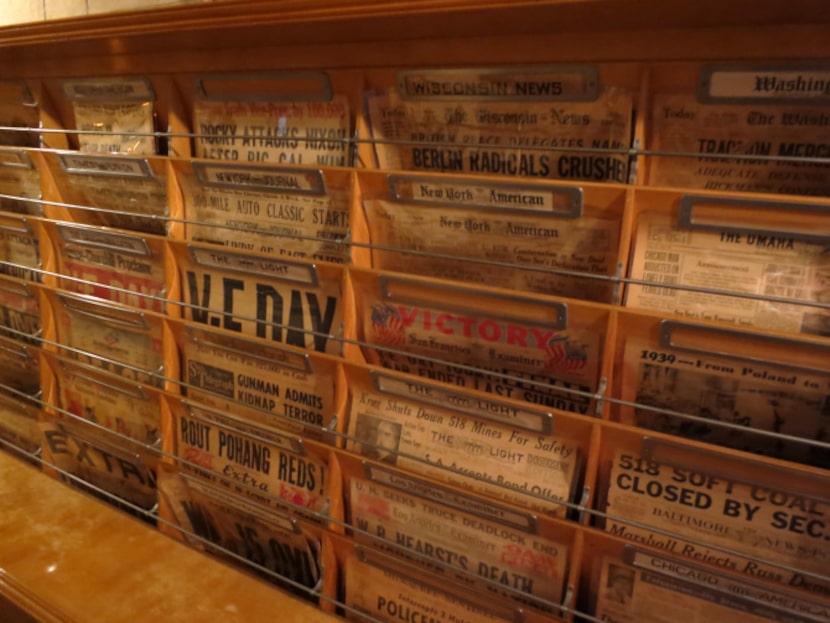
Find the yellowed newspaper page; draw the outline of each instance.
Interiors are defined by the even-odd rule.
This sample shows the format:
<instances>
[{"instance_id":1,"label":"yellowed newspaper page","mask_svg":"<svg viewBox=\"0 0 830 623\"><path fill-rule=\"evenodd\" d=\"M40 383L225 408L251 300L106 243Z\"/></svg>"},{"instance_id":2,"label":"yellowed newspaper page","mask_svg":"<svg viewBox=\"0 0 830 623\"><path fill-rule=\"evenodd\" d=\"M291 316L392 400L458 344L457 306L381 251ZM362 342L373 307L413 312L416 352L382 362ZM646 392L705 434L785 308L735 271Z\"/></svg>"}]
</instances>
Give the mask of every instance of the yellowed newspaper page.
<instances>
[{"instance_id":1,"label":"yellowed newspaper page","mask_svg":"<svg viewBox=\"0 0 830 623\"><path fill-rule=\"evenodd\" d=\"M429 499L401 494L400 490L367 480L352 478L350 485L350 503L351 523L362 530L412 552L483 579L555 604L561 601L568 566L569 548L567 543L546 538L448 507Z\"/></svg>"},{"instance_id":2,"label":"yellowed newspaper page","mask_svg":"<svg viewBox=\"0 0 830 623\"><path fill-rule=\"evenodd\" d=\"M224 557L239 565L238 561L222 550L229 550L230 554L239 556L272 573L311 589L315 587L320 577L317 549L296 519L268 508L261 507L239 496L190 476L164 472L159 479L159 494L165 497L173 511L177 523L185 532L185 538L193 544ZM277 581L272 575L250 566L242 566L247 571L260 574L269 581Z\"/></svg>"},{"instance_id":3,"label":"yellowed newspaper page","mask_svg":"<svg viewBox=\"0 0 830 623\"><path fill-rule=\"evenodd\" d=\"M420 579L414 579L385 559L382 567L364 562L352 554L341 567L345 580L345 603L351 609L347 611L347 620L368 621L361 613L385 623L398 623L402 621L452 621L456 623L501 623L514 620L515 611L495 610L479 599L471 599L471 594L459 594L450 590L445 586L428 584Z\"/></svg>"},{"instance_id":4,"label":"yellowed newspaper page","mask_svg":"<svg viewBox=\"0 0 830 623\"><path fill-rule=\"evenodd\" d=\"M39 423L42 433L45 459L56 467L93 486L92 492L99 494L94 488L99 488L148 511L157 504L156 476L136 447L92 429L74 422L44 422ZM70 484L84 488L82 483L70 480ZM112 504L112 498L103 497Z\"/></svg>"},{"instance_id":5,"label":"yellowed newspaper page","mask_svg":"<svg viewBox=\"0 0 830 623\"><path fill-rule=\"evenodd\" d=\"M161 440L159 396L151 389L106 376L92 369L81 368L62 361L58 363L61 407L72 414L149 445L159 444Z\"/></svg>"},{"instance_id":6,"label":"yellowed newspaper page","mask_svg":"<svg viewBox=\"0 0 830 623\"><path fill-rule=\"evenodd\" d=\"M350 113L347 96L335 95L331 101L290 102L254 101L214 101L199 98L194 104L195 156L202 158L253 163L330 166L347 166L349 162Z\"/></svg>"},{"instance_id":7,"label":"yellowed newspaper page","mask_svg":"<svg viewBox=\"0 0 830 623\"><path fill-rule=\"evenodd\" d=\"M512 404L378 372L373 375L374 387L350 381L351 399L348 448L362 455L551 515L564 516L568 509L561 502L571 502L582 459L577 442L551 433L557 427L552 413L519 407Z\"/></svg>"},{"instance_id":8,"label":"yellowed newspaper page","mask_svg":"<svg viewBox=\"0 0 830 623\"><path fill-rule=\"evenodd\" d=\"M830 302L830 246L826 243L804 241L792 236L680 230L667 214L644 213L639 217L630 272L631 279L649 281L648 285L632 284L627 287L626 305L697 319L710 320L789 332L830 335L830 309L717 294L703 290L713 290L822 303ZM674 285L688 286L695 289L676 289Z\"/></svg>"},{"instance_id":9,"label":"yellowed newspaper page","mask_svg":"<svg viewBox=\"0 0 830 623\"><path fill-rule=\"evenodd\" d=\"M692 470L663 466L622 450L615 453L609 476L610 482L607 499L605 530L636 543L661 549L667 554L679 555L758 578L775 582L824 598L830 594L830 585L804 573L782 569L777 563L810 573L825 574L830 557L830 542L828 538L828 503L796 493L770 489L762 483L746 484ZM734 551L729 553L686 542L684 537ZM671 536L649 530L650 525L673 534ZM742 554L754 557L766 562L744 558Z\"/></svg>"},{"instance_id":10,"label":"yellowed newspaper page","mask_svg":"<svg viewBox=\"0 0 830 623\"><path fill-rule=\"evenodd\" d=\"M654 99L652 110L652 132L657 149L666 152L689 154L685 156L657 156L653 158L649 185L713 190L825 196L830 192L830 164L826 160L830 155L830 117L825 106L758 103L749 105L710 103L700 104L692 94L657 94ZM744 156L730 159L725 156Z\"/></svg>"},{"instance_id":11,"label":"yellowed newspaper page","mask_svg":"<svg viewBox=\"0 0 830 623\"><path fill-rule=\"evenodd\" d=\"M342 263L347 262L349 249L347 242L350 230L348 188L326 187L321 171L245 167L207 163L193 163L193 174L181 173L178 177L183 192L186 220L186 236L188 240L211 243L242 250L272 254L277 257L306 259Z\"/></svg>"},{"instance_id":12,"label":"yellowed newspaper page","mask_svg":"<svg viewBox=\"0 0 830 623\"><path fill-rule=\"evenodd\" d=\"M553 68L549 71L532 72L494 73L487 70L457 70L443 78L440 72L428 70L407 72L400 87L371 92L367 96L367 108L379 169L468 173L504 176L628 183L628 153L618 153L629 148L632 128L632 95L622 88L606 87L586 97L587 88L583 81L591 70L565 75Z\"/></svg>"},{"instance_id":13,"label":"yellowed newspaper page","mask_svg":"<svg viewBox=\"0 0 830 623\"><path fill-rule=\"evenodd\" d=\"M81 208L70 208L76 221L93 225L127 229L162 235L166 234L167 225L164 219L168 214L168 206L166 180L163 176L157 176L146 159L86 154L60 154L59 164L65 171L59 175L58 183L67 190L64 199Z\"/></svg>"},{"instance_id":14,"label":"yellowed newspaper page","mask_svg":"<svg viewBox=\"0 0 830 623\"><path fill-rule=\"evenodd\" d=\"M593 392L598 380L601 338L598 332L577 327L558 330L550 325L527 320L520 317L494 314L495 310L459 309L457 305L441 306L440 300L417 304L391 303L378 292L362 292L362 324L370 362L403 372L451 384L558 409L584 414L588 412L593 398L570 391ZM469 371L454 364L478 368ZM505 299L504 305L518 305Z\"/></svg>"},{"instance_id":15,"label":"yellowed newspaper page","mask_svg":"<svg viewBox=\"0 0 830 623\"><path fill-rule=\"evenodd\" d=\"M41 445L41 434L37 419L37 403L29 402L18 397L4 392L0 394L0 438L26 453L32 454L39 450Z\"/></svg>"},{"instance_id":16,"label":"yellowed newspaper page","mask_svg":"<svg viewBox=\"0 0 830 623\"><path fill-rule=\"evenodd\" d=\"M335 355L341 354L343 344L335 337L342 332L344 304L341 294L340 269L324 272L323 267L310 263L273 258L261 255L247 255L216 248L189 246L179 248L179 270L182 281L185 318L190 321L235 332L241 335L260 338L292 346Z\"/></svg>"},{"instance_id":17,"label":"yellowed newspaper page","mask_svg":"<svg viewBox=\"0 0 830 623\"><path fill-rule=\"evenodd\" d=\"M567 214L573 203L582 201L564 189L528 186L506 186L493 183L409 178L396 182L397 192L405 195L405 201L378 199L365 200L363 204L372 237L374 268L489 285L523 291L604 302L611 302L614 286L609 277L616 275L621 221L612 216L602 218ZM464 260L480 260L499 263L480 263Z\"/></svg>"},{"instance_id":18,"label":"yellowed newspaper page","mask_svg":"<svg viewBox=\"0 0 830 623\"><path fill-rule=\"evenodd\" d=\"M692 353L660 347L641 339L626 340L623 369L622 398L657 410L634 407L634 422L639 426L667 433L826 468L830 467L830 452L820 446L803 443L782 436L800 438L808 441L827 442L826 423L830 401L830 374L818 369L806 370L775 363L773 350L767 362L748 361L704 353ZM703 419L695 420L660 413L659 408ZM753 434L753 431L767 431L770 435Z\"/></svg>"},{"instance_id":19,"label":"yellowed newspaper page","mask_svg":"<svg viewBox=\"0 0 830 623\"><path fill-rule=\"evenodd\" d=\"M159 239L154 240L140 236L59 224L56 229L64 244L60 259L61 273L78 280L62 280L62 287L66 290L120 303L133 307L163 313L165 309L166 280L163 243Z\"/></svg>"},{"instance_id":20,"label":"yellowed newspaper page","mask_svg":"<svg viewBox=\"0 0 830 623\"><path fill-rule=\"evenodd\" d=\"M807 601L773 590L767 585L748 582L695 565L643 551L632 552L634 565L612 557L604 557L601 562L595 616L603 621L621 623L673 623L680 621L707 623L731 623L736 620L757 623L787 620L796 623L814 623L828 617L830 606Z\"/></svg>"},{"instance_id":21,"label":"yellowed newspaper page","mask_svg":"<svg viewBox=\"0 0 830 623\"><path fill-rule=\"evenodd\" d=\"M267 430L230 415L183 403L175 416L175 422L177 455L186 461L182 468L200 471L207 470L223 477L231 484L239 484L269 497L287 501L301 508L322 511L328 504L329 469L325 459L304 452L302 444L297 437L272 430Z\"/></svg>"},{"instance_id":22,"label":"yellowed newspaper page","mask_svg":"<svg viewBox=\"0 0 830 623\"><path fill-rule=\"evenodd\" d=\"M184 379L187 384L186 395L191 399L221 411L228 411L251 422L320 438L323 430L330 427L336 414L335 397L335 364L328 360L311 360L309 354L226 336L188 327L182 350Z\"/></svg>"}]
</instances>

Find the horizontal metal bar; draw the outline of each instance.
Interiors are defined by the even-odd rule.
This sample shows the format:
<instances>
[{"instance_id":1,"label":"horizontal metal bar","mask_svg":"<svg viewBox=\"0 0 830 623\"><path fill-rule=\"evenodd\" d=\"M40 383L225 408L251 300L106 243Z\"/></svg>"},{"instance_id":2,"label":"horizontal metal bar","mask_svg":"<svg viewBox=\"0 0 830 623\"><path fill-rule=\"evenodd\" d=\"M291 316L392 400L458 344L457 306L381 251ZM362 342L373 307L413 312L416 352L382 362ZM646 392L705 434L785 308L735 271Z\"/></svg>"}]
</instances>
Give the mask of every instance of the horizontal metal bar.
<instances>
[{"instance_id":1,"label":"horizontal metal bar","mask_svg":"<svg viewBox=\"0 0 830 623\"><path fill-rule=\"evenodd\" d=\"M357 242L347 237L342 240L335 240L315 236L289 235L279 232L255 231L258 235L326 243L366 249L394 252L428 258L467 262L477 264L515 270L603 281L611 283L653 286L674 290L707 294L822 309L830 309L830 302L824 302L773 296L680 284L672 284L612 275L604 275L564 269L542 267L482 258L471 258L450 254L401 248L391 246ZM133 212L113 210L82 205L42 200L24 199L32 203L118 215L137 216ZM182 219L152 215L138 215L144 219L204 226L202 222L186 219ZM250 228L224 225L213 225L218 229L251 233ZM0 194L0 199L22 200L20 196ZM46 222L65 224L61 220L39 217ZM21 266L27 270L38 271L32 267L5 262L10 265ZM64 279L70 277L61 275Z\"/></svg>"},{"instance_id":2,"label":"horizontal metal bar","mask_svg":"<svg viewBox=\"0 0 830 623\"><path fill-rule=\"evenodd\" d=\"M824 157L792 156L768 156L757 154L715 154L638 148L560 147L535 146L497 145L487 144L487 150L514 151L518 149L527 152L571 153L622 155L631 157L646 156L653 156L677 158L704 158L708 160L795 163L807 163L825 165L830 165L830 158ZM152 137L159 138L212 138L221 136L216 134L181 132L112 132L93 130L80 130L56 128L26 128L10 126L0 126L0 131L12 131L42 134L55 134ZM361 138L356 137L338 138L333 137L327 142L339 142L348 147L361 144L439 147L466 149L475 149L479 146L447 141L428 141L393 139ZM261 137L247 134L240 134L230 137L220 135L225 139L230 138L236 140L261 139ZM290 137L300 143L318 141L315 137ZM31 147L26 149L34 151L66 151Z\"/></svg>"}]
</instances>

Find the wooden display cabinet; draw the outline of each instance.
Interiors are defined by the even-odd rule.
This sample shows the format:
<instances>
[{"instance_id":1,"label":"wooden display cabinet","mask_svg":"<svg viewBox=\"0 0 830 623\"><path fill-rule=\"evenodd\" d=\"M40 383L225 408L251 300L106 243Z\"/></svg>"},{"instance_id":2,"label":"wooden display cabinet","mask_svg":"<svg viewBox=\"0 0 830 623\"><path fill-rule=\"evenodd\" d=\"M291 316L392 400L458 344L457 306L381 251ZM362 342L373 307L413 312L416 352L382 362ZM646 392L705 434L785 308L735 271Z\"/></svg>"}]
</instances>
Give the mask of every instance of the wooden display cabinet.
<instances>
[{"instance_id":1,"label":"wooden display cabinet","mask_svg":"<svg viewBox=\"0 0 830 623\"><path fill-rule=\"evenodd\" d=\"M148 229L154 256L165 263L165 294L177 302L186 286L176 270L188 260L193 232L185 227L189 212L181 184L182 175L193 175L194 104L206 77L238 72L256 75L326 71L355 116L354 166L325 169L324 176L346 194L357 236L349 260L365 274L371 274L370 238L361 201L385 196L385 174L376 170L364 112L365 90L394 85L396 70L412 68L495 67L595 63L600 81L629 90L635 110L647 110L655 87L686 90L702 64L717 61L830 61L830 6L823 0L754 1L681 0L669 3L654 0L414 0L406 2L315 0L229 0L224 2L95 16L0 29L0 57L4 82L24 84L38 96L44 149L32 151L41 179L45 216L28 216L43 258L40 293L46 342L61 338L55 314L64 300L56 273L65 245L50 218L75 222L75 232L108 224L80 216L65 204L80 201L67 191L59 150L77 146L72 105L63 98L62 80L114 76L146 76L155 89L160 153L145 160L166 193L169 227ZM45 622L250 620L331 621L328 614L185 547L2 453L0 457L0 610L16 621L29 621L20 609ZM640 445L642 434L605 402L606 384L591 388L592 413L562 420L586 450L582 478L585 488L569 515L581 517L564 528L572 548L564 593L570 596L562 617L587 609L596 557L622 551L622 541L601 533L589 519L591 500L601 500L614 448ZM625 263L637 217L653 203L661 210L681 192L646 188L652 166L647 153L632 152L633 173L628 184L585 185L599 207L620 221L619 264ZM601 325L604 341L599 368L611 391L618 392L615 349L626 328L648 326L656 316L601 303L579 303L580 322ZM334 500L333 526L323 533L321 610L333 611L344 586L337 582L338 561L354 564L354 545L344 533L342 500ZM159 351L167 375L178 376L190 319L178 303L140 315L161 335ZM331 366L338 423L330 432L344 433L350 368L337 363L335 353L318 357ZM344 359L360 363L354 305L344 311ZM54 353L43 371L45 400L58 401ZM797 472L810 474L811 495L827 499L827 472L816 468ZM649 147L649 114L638 114L632 128L636 147ZM809 224L827 231L827 196L808 200L816 209ZM330 454L359 473L358 458L340 438ZM168 464L173 451L170 412L162 410L161 427ZM320 264L342 281L345 299L353 283L351 269ZM175 382L169 380L156 390L172 397L182 392ZM722 449L721 460L741 454ZM724 192L721 197L741 198L740 192ZM162 508L159 524L172 519ZM212 317L218 327L224 308ZM762 461L773 470L781 461ZM339 495L343 481L330 488Z\"/></svg>"}]
</instances>

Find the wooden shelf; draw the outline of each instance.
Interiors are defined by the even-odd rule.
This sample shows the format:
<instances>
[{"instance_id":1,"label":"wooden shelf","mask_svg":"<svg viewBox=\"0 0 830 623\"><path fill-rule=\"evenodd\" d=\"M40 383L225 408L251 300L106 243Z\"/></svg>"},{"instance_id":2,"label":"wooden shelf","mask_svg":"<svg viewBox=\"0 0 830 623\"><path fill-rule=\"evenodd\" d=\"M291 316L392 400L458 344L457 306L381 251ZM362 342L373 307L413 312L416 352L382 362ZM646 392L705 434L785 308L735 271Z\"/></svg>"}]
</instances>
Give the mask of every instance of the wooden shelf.
<instances>
[{"instance_id":1,"label":"wooden shelf","mask_svg":"<svg viewBox=\"0 0 830 623\"><path fill-rule=\"evenodd\" d=\"M814 58L828 55L826 31L817 25L830 22L830 4L822 0L773 0L761 3L739 0L727 3L717 0L678 0L669 4L658 0L493 0L482 2L467 0L413 0L388 3L375 0L348 2L328 0L263 0L242 2L230 1L81 17L0 29L0 61L13 61L5 77L65 75L70 66L89 67L92 58L99 60L98 73L114 71L151 71L161 64L171 71L188 71L210 60L228 68L242 55L250 57L257 48L264 66L275 57L262 54L263 49L279 49L282 57L302 66L318 62L313 50L324 50L330 66L366 66L381 57L399 64L416 53L427 62L440 63L450 48L458 59L462 41L472 63L510 62L526 50L561 60L646 59L755 58L770 54L766 45L774 40L776 58ZM434 56L420 52L424 47L435 52Z\"/></svg>"},{"instance_id":2,"label":"wooden shelf","mask_svg":"<svg viewBox=\"0 0 830 623\"><path fill-rule=\"evenodd\" d=\"M778 59L830 59L830 3L825 0L673 0L417 0L390 2L379 0L230 0L222 2L90 16L0 29L0 56L5 80L24 79L57 85L62 78L146 73L170 81L179 74L210 72L321 69L347 74L349 69L389 71L398 67L532 64L591 62L744 60L774 57ZM42 623L221 621L225 623L277 620L313 623L338 620L260 581L190 549L97 500L69 488L0 451L0 613L3 623L31 623L26 612ZM352 80L353 104L362 102L364 79ZM4 599L21 612L7 615Z\"/></svg>"}]
</instances>

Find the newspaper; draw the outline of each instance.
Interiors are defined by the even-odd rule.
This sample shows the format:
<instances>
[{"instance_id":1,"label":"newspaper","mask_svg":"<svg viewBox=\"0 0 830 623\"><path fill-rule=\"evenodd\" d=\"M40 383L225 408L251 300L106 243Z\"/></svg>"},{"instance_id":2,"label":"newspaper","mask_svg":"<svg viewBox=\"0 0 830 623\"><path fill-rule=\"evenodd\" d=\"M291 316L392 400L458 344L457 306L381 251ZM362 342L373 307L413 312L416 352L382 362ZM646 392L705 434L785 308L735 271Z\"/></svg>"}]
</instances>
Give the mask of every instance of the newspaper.
<instances>
[{"instance_id":1,"label":"newspaper","mask_svg":"<svg viewBox=\"0 0 830 623\"><path fill-rule=\"evenodd\" d=\"M179 263L185 306L184 315L187 320L305 349L337 355L341 355L342 343L334 336L341 332L343 320L343 304L339 269L331 270L312 264L262 256L246 255L213 248L201 248L189 246L189 257L182 256Z\"/></svg>"},{"instance_id":2,"label":"newspaper","mask_svg":"<svg viewBox=\"0 0 830 623\"><path fill-rule=\"evenodd\" d=\"M126 153L141 155L156 153L153 104L155 95L152 85L146 78L138 76L67 80L62 83L64 94L73 104L76 128L83 132L96 132L91 134L82 133L77 136L81 152Z\"/></svg>"},{"instance_id":3,"label":"newspaper","mask_svg":"<svg viewBox=\"0 0 830 623\"><path fill-rule=\"evenodd\" d=\"M28 395L35 395L41 390L40 361L37 351L30 346L19 340L0 337L0 383Z\"/></svg>"},{"instance_id":4,"label":"newspaper","mask_svg":"<svg viewBox=\"0 0 830 623\"><path fill-rule=\"evenodd\" d=\"M58 233L63 242L60 258L60 273L83 281L61 280L65 290L93 296L138 308L163 313L165 308L166 279L163 248L159 242L139 236L58 225Z\"/></svg>"},{"instance_id":5,"label":"newspaper","mask_svg":"<svg viewBox=\"0 0 830 623\"><path fill-rule=\"evenodd\" d=\"M113 227L161 235L166 235L166 223L163 219L167 214L167 202L164 181L155 179L143 181L110 178L104 179L94 176L79 176L74 182L79 204L100 209L96 211L74 209L75 218L79 221L92 225Z\"/></svg>"},{"instance_id":6,"label":"newspaper","mask_svg":"<svg viewBox=\"0 0 830 623\"><path fill-rule=\"evenodd\" d=\"M128 158L121 156L65 155L59 157L63 170L55 174L65 201L82 208L70 208L75 221L91 225L113 227L161 235L165 235L167 230L166 217L168 213L166 179L153 171L147 160Z\"/></svg>"},{"instance_id":7,"label":"newspaper","mask_svg":"<svg viewBox=\"0 0 830 623\"><path fill-rule=\"evenodd\" d=\"M595 391L599 374L601 335L594 330L575 328L558 330L551 328L552 324L532 321L518 316L508 316L494 308L486 311L477 309L461 310L455 305L441 306L441 291L430 303L393 304L378 291L358 288L358 323L361 339L369 344L362 349L370 363L463 388L473 389L539 405L584 414L590 413L592 397L576 394L572 390L588 393ZM514 301L500 301L494 296L493 305L521 305ZM475 372L453 364L475 367ZM429 361L424 358L436 359L442 362ZM498 375L510 375L511 380Z\"/></svg>"},{"instance_id":8,"label":"newspaper","mask_svg":"<svg viewBox=\"0 0 830 623\"><path fill-rule=\"evenodd\" d=\"M345 583L346 619L356 621L380 621L387 623L441 621L450 621L454 623L502 623L516 620L516 611L505 610L503 606L495 607L478 597L447 586L427 582L419 576L413 577L385 556L375 561L378 555L367 552L363 561L353 554L348 556L341 566L341 575Z\"/></svg>"},{"instance_id":9,"label":"newspaper","mask_svg":"<svg viewBox=\"0 0 830 623\"><path fill-rule=\"evenodd\" d=\"M0 323L0 334L5 335L16 341L30 343L36 345L40 343L41 321L37 293L33 291L25 283L8 280L0 278Z\"/></svg>"},{"instance_id":10,"label":"newspaper","mask_svg":"<svg viewBox=\"0 0 830 623\"><path fill-rule=\"evenodd\" d=\"M775 363L749 362L717 356L654 347L652 342L633 338L626 340L623 369L621 398L642 405L670 410L699 417L706 421L694 421L646 409L634 409L634 423L641 427L747 451L826 468L830 467L830 452L823 448L781 438L782 435L822 442L828 442L827 420L830 415L830 373L802 370ZM719 422L746 428L746 432L739 429L717 426ZM776 435L756 435L751 431L768 431Z\"/></svg>"},{"instance_id":11,"label":"newspaper","mask_svg":"<svg viewBox=\"0 0 830 623\"><path fill-rule=\"evenodd\" d=\"M308 354L229 337L196 329L188 328L181 348L187 397L220 411L231 412L253 423L304 434L313 438L323 438L323 431L332 427L336 412L335 395L336 364L331 360L311 359Z\"/></svg>"},{"instance_id":12,"label":"newspaper","mask_svg":"<svg viewBox=\"0 0 830 623\"><path fill-rule=\"evenodd\" d=\"M347 96L336 95L329 101L304 101L284 102L262 101L213 101L198 98L194 103L195 156L201 158L252 163L265 163L275 165L344 166L350 165L349 155L351 122Z\"/></svg>"},{"instance_id":13,"label":"newspaper","mask_svg":"<svg viewBox=\"0 0 830 623\"><path fill-rule=\"evenodd\" d=\"M528 186L506 190L494 184L423 180L408 185L413 198L405 203L385 200L365 200L363 204L373 245L387 248L372 248L373 267L381 269L463 281L544 294L606 302L611 302L614 286L611 281L549 272L557 270L613 277L617 271L620 219L595 217L563 218L543 209L526 210L514 209L510 202L535 201L551 204L556 193L549 188ZM509 264L513 266L466 262L466 258ZM405 249L426 254L405 253Z\"/></svg>"},{"instance_id":14,"label":"newspaper","mask_svg":"<svg viewBox=\"0 0 830 623\"><path fill-rule=\"evenodd\" d=\"M136 448L105 436L89 427L67 422L40 422L43 437L45 458L61 470L73 475L84 483L69 479L70 484L84 488L85 483L92 486L92 491L99 495L98 488L147 511L157 504L156 475ZM111 503L111 498L103 495Z\"/></svg>"},{"instance_id":15,"label":"newspaper","mask_svg":"<svg viewBox=\"0 0 830 623\"><path fill-rule=\"evenodd\" d=\"M439 88L437 95L418 98L403 97L396 89L377 90L367 95L367 110L379 169L396 170L468 173L519 177L628 183L628 153L617 153L629 149L632 132L632 95L623 89L603 88L594 101L553 101L530 97L514 97L512 101L492 97L477 88L478 97L459 98L451 89ZM543 77L517 75L505 75L502 81L543 86L551 83ZM482 85L484 81L475 69L457 80Z\"/></svg>"},{"instance_id":16,"label":"newspaper","mask_svg":"<svg viewBox=\"0 0 830 623\"><path fill-rule=\"evenodd\" d=\"M238 565L237 555L270 572L310 589L314 588L320 579L318 556L319 545L297 520L291 517L257 505L240 496L186 475L163 472L159 478L159 491L171 508L176 522L183 532L186 542L222 557ZM252 566L242 565L245 570L256 573L289 589L291 585L281 583L272 575Z\"/></svg>"},{"instance_id":17,"label":"newspaper","mask_svg":"<svg viewBox=\"0 0 830 623\"><path fill-rule=\"evenodd\" d=\"M20 397L14 396L3 391L0 395L0 438L26 453L33 454L41 448L41 435L37 420L37 403L27 401Z\"/></svg>"},{"instance_id":18,"label":"newspaper","mask_svg":"<svg viewBox=\"0 0 830 623\"><path fill-rule=\"evenodd\" d=\"M761 584L748 583L729 575L714 572L709 568L690 565L673 558L667 558L644 551L635 553L634 565L627 564L622 560L607 556L596 562L600 567L598 584L595 591L597 598L594 616L610 623L673 623L677 621L708 623L730 623L736 620L751 623L775 622L802 623L816 623L830 616L830 607L789 596Z\"/></svg>"},{"instance_id":19,"label":"newspaper","mask_svg":"<svg viewBox=\"0 0 830 623\"><path fill-rule=\"evenodd\" d=\"M667 152L682 152L690 156L653 156L648 183L653 186L669 186L713 190L825 196L830 192L830 149L830 115L825 107L814 105L783 105L760 102L749 105L699 103L693 94L656 94L652 109L652 132L654 149ZM780 161L775 158L824 158L825 162ZM725 155L747 156L741 159L726 159Z\"/></svg>"},{"instance_id":20,"label":"newspaper","mask_svg":"<svg viewBox=\"0 0 830 623\"><path fill-rule=\"evenodd\" d=\"M550 432L551 414L473 395L382 373L375 373L373 387L347 376L351 395L347 448L368 458L381 461L467 489L555 516L564 516L568 508L560 503L572 501L581 464L580 447L574 440Z\"/></svg>"},{"instance_id":21,"label":"newspaper","mask_svg":"<svg viewBox=\"0 0 830 623\"><path fill-rule=\"evenodd\" d=\"M680 230L668 215L643 213L639 218L632 259L631 278L649 281L649 285L632 284L627 287L626 305L682 316L796 333L830 335L830 310L813 307L671 288L676 285L824 303L830 302L830 243L809 242L785 235L742 234L723 232Z\"/></svg>"},{"instance_id":22,"label":"newspaper","mask_svg":"<svg viewBox=\"0 0 830 623\"><path fill-rule=\"evenodd\" d=\"M164 383L163 370L164 366L162 326L158 318L146 317L137 311L109 308L103 303L89 306L85 304L75 307L75 300L68 304L64 302L63 309L57 314L58 338L63 353L83 363L87 363L139 382L159 387ZM107 313L108 309L116 313L111 316Z\"/></svg>"},{"instance_id":23,"label":"newspaper","mask_svg":"<svg viewBox=\"0 0 830 623\"><path fill-rule=\"evenodd\" d=\"M174 424L176 439L176 455L185 461L181 468L201 474L204 470L223 477L229 483L241 485L270 498L286 501L298 507L324 512L329 502L328 488L329 472L327 463L320 457L306 453L300 439L279 432L258 427L234 416L189 405L182 405L174 416Z\"/></svg>"},{"instance_id":24,"label":"newspaper","mask_svg":"<svg viewBox=\"0 0 830 623\"><path fill-rule=\"evenodd\" d=\"M57 362L60 403L61 408L79 417L97 424L148 445L153 445L161 442L160 417L160 400L158 395L152 390L98 373L94 369L90 370L62 362Z\"/></svg>"},{"instance_id":25,"label":"newspaper","mask_svg":"<svg viewBox=\"0 0 830 623\"><path fill-rule=\"evenodd\" d=\"M203 163L193 163L194 174L182 173L178 177L183 192L186 218L186 238L197 242L212 243L240 250L272 254L277 257L319 260L342 264L347 261L349 253L347 241L350 229L348 188L326 188L320 171L307 171L226 166Z\"/></svg>"},{"instance_id":26,"label":"newspaper","mask_svg":"<svg viewBox=\"0 0 830 623\"><path fill-rule=\"evenodd\" d=\"M131 103L110 103L74 102L74 110L77 129L82 131L103 132L108 134L79 134L78 138L80 151L94 153L129 153L133 155L147 155L156 153L153 117L153 107L151 102Z\"/></svg>"},{"instance_id":27,"label":"newspaper","mask_svg":"<svg viewBox=\"0 0 830 623\"><path fill-rule=\"evenodd\" d=\"M360 530L439 563L481 578L492 585L488 590L497 594L500 585L557 605L561 602L566 576L570 545L562 540L550 539L502 525L433 501L427 497L417 497L374 481L351 478L349 494L350 523ZM403 556L396 548L387 548L393 554ZM367 540L366 536L358 532L355 538ZM372 539L368 540L375 547L382 547Z\"/></svg>"},{"instance_id":28,"label":"newspaper","mask_svg":"<svg viewBox=\"0 0 830 623\"><path fill-rule=\"evenodd\" d=\"M8 151L2 150L0 154L0 194L7 196L0 198L0 210L7 212L22 214L40 215L43 211L42 204L26 201L26 199L33 199L38 200L42 198L40 173L32 164L27 152L21 151ZM0 136L4 132L0 131Z\"/></svg>"},{"instance_id":29,"label":"newspaper","mask_svg":"<svg viewBox=\"0 0 830 623\"><path fill-rule=\"evenodd\" d=\"M727 477L660 465L623 450L614 452L607 496L605 530L640 545L644 545L759 579L779 583L826 599L830 594L830 583L804 573L825 574L830 560L830 525L827 520L830 507L826 502L799 494L772 489L762 484L764 478L759 472L758 485L731 481ZM684 542L685 537L730 550L726 552ZM671 532L671 536L649 530L650 525ZM801 571L797 572L777 567L776 563ZM767 562L742 558L742 553ZM619 520L641 524L633 525Z\"/></svg>"},{"instance_id":30,"label":"newspaper","mask_svg":"<svg viewBox=\"0 0 830 623\"><path fill-rule=\"evenodd\" d=\"M0 214L0 257L4 258L0 266L0 274L6 275L35 282L42 282L42 274L38 271L41 267L40 246L39 237L34 233L31 221L24 217Z\"/></svg>"}]
</instances>

